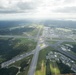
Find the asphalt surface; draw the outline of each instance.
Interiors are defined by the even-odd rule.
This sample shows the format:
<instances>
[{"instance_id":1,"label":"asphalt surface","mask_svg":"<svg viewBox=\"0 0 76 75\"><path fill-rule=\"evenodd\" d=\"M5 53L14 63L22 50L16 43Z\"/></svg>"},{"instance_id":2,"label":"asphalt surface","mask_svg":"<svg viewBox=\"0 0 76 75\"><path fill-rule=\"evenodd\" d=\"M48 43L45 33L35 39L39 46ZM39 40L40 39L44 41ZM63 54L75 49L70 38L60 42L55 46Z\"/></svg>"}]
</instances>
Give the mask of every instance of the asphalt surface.
<instances>
[{"instance_id":1,"label":"asphalt surface","mask_svg":"<svg viewBox=\"0 0 76 75\"><path fill-rule=\"evenodd\" d=\"M33 57L30 67L28 74L29 75L34 75L37 63L39 54L39 47L37 45L36 50Z\"/></svg>"},{"instance_id":2,"label":"asphalt surface","mask_svg":"<svg viewBox=\"0 0 76 75\"><path fill-rule=\"evenodd\" d=\"M40 46L41 40L39 39L46 40L40 36L40 33L41 29L40 29L37 35L36 40L38 41L37 44L36 48L31 52L23 54L12 59L8 61L1 64L2 67L5 67L10 65L10 64L20 60L32 54L34 54L34 55L31 62L30 69L29 67L28 75L34 75L37 63L39 54L39 51L44 48L48 46L48 45L51 46L56 50L68 57L76 61L76 56L68 52L64 51L60 48L58 48L59 45L64 42L76 42L76 41L72 40L68 39L70 40L55 40L59 42L56 43L51 45L49 44L42 48ZM7 35L0 35L0 37L8 37L21 38L29 38L24 36L19 36ZM46 36L45 34L44 36ZM31 38L31 37L30 36L30 38Z\"/></svg>"},{"instance_id":3,"label":"asphalt surface","mask_svg":"<svg viewBox=\"0 0 76 75\"><path fill-rule=\"evenodd\" d=\"M28 36L30 37L26 36L21 35L23 36L19 35L0 35L0 37L4 38L8 37L6 38L25 38L34 39L34 37Z\"/></svg>"},{"instance_id":4,"label":"asphalt surface","mask_svg":"<svg viewBox=\"0 0 76 75\"><path fill-rule=\"evenodd\" d=\"M49 46L51 46L56 50L59 52L72 59L75 61L76 61L76 56L72 54L67 51L64 51L60 48L57 47L60 46L61 43L66 42L76 42L72 40L65 40L63 41L59 41L56 43L52 45Z\"/></svg>"},{"instance_id":5,"label":"asphalt surface","mask_svg":"<svg viewBox=\"0 0 76 75\"><path fill-rule=\"evenodd\" d=\"M38 46L39 42L38 42L36 47L37 48L32 51L21 55L17 56L10 60L2 63L1 66L3 68L8 66L13 63L15 63L15 62L20 60L30 55L35 53L36 50L38 50ZM10 37L19 38L27 38L29 37L22 36L18 36L20 35L16 36L18 35L0 35L0 37L5 37L12 38ZM41 30L41 27L38 33L36 38L39 39L39 35ZM30 36L30 38L31 38L31 37ZM38 53L37 52L37 54L38 54Z\"/></svg>"},{"instance_id":6,"label":"asphalt surface","mask_svg":"<svg viewBox=\"0 0 76 75\"><path fill-rule=\"evenodd\" d=\"M76 56L66 51L63 51L61 48L53 47L54 49L68 57L75 61L76 61Z\"/></svg>"},{"instance_id":7,"label":"asphalt surface","mask_svg":"<svg viewBox=\"0 0 76 75\"><path fill-rule=\"evenodd\" d=\"M18 61L30 55L34 54L35 50L33 50L33 51L19 55L8 61L2 63L1 66L3 68L8 66L16 62L17 61Z\"/></svg>"},{"instance_id":8,"label":"asphalt surface","mask_svg":"<svg viewBox=\"0 0 76 75\"><path fill-rule=\"evenodd\" d=\"M32 60L29 71L28 70L28 75L34 75L37 63L39 54L40 48L40 37L41 39L40 34L41 29L40 29L37 36L38 41L35 51L34 55L32 59Z\"/></svg>"}]
</instances>

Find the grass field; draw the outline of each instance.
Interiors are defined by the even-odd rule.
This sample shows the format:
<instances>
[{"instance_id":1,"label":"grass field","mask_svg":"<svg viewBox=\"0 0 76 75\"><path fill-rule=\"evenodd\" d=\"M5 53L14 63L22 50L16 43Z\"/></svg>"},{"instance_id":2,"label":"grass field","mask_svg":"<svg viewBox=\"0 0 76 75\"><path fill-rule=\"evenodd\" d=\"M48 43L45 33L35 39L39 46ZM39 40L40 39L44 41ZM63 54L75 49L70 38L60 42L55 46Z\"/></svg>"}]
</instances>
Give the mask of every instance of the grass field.
<instances>
[{"instance_id":1,"label":"grass field","mask_svg":"<svg viewBox=\"0 0 76 75\"><path fill-rule=\"evenodd\" d=\"M32 32L35 28L26 26L22 25L24 26L13 27L9 28L4 29L6 28L2 29L0 29L0 34L3 35L24 35L24 33Z\"/></svg>"},{"instance_id":2,"label":"grass field","mask_svg":"<svg viewBox=\"0 0 76 75\"><path fill-rule=\"evenodd\" d=\"M46 48L40 51L39 57L36 70L35 73L35 75L46 75L46 67L47 69L46 64L46 56L49 51L54 50L53 48L49 47Z\"/></svg>"},{"instance_id":3,"label":"grass field","mask_svg":"<svg viewBox=\"0 0 76 75\"><path fill-rule=\"evenodd\" d=\"M62 74L69 74L74 73L69 66L66 65L62 63L62 61L58 62L57 63L58 67L59 67L61 75Z\"/></svg>"},{"instance_id":4,"label":"grass field","mask_svg":"<svg viewBox=\"0 0 76 75\"><path fill-rule=\"evenodd\" d=\"M58 41L46 40L46 42L48 42L50 44L54 44Z\"/></svg>"},{"instance_id":5,"label":"grass field","mask_svg":"<svg viewBox=\"0 0 76 75\"><path fill-rule=\"evenodd\" d=\"M27 75L28 73L28 72L30 65L33 55L31 55L19 61L15 62L15 63L10 65L9 67L13 66L20 67L22 67L20 69L20 73L17 75Z\"/></svg>"},{"instance_id":6,"label":"grass field","mask_svg":"<svg viewBox=\"0 0 76 75\"><path fill-rule=\"evenodd\" d=\"M50 64L51 74L54 75L59 75L60 73L60 71L56 62L52 62L51 60Z\"/></svg>"},{"instance_id":7,"label":"grass field","mask_svg":"<svg viewBox=\"0 0 76 75\"><path fill-rule=\"evenodd\" d=\"M72 45L76 44L76 42L63 42L62 45L67 44L74 44Z\"/></svg>"},{"instance_id":8,"label":"grass field","mask_svg":"<svg viewBox=\"0 0 76 75\"><path fill-rule=\"evenodd\" d=\"M27 45L28 49L26 52L31 51L34 49L35 49L37 42L35 42L35 41L30 39L21 38L17 40L20 40L20 43L16 44L19 46L16 47L19 48L20 48L21 45L21 49L27 49L25 48ZM19 44L20 45L18 45L18 44Z\"/></svg>"},{"instance_id":9,"label":"grass field","mask_svg":"<svg viewBox=\"0 0 76 75\"><path fill-rule=\"evenodd\" d=\"M69 75L69 73L73 73L75 72L71 71L71 68L66 65L62 63L60 62L62 61L58 61L54 60L56 61L51 61L48 59L46 59L46 55L51 51L55 51L53 48L49 47L46 48L40 51L37 65L35 73L35 75L54 75L67 74Z\"/></svg>"},{"instance_id":10,"label":"grass field","mask_svg":"<svg viewBox=\"0 0 76 75\"><path fill-rule=\"evenodd\" d=\"M18 73L18 68L14 67L9 67L11 68L4 68L0 69L0 75L16 75L17 71Z\"/></svg>"},{"instance_id":11,"label":"grass field","mask_svg":"<svg viewBox=\"0 0 76 75\"><path fill-rule=\"evenodd\" d=\"M0 69L0 75L16 75L17 74L17 75L27 75L29 68L33 55L31 55L27 57L10 65L8 68L2 68ZM19 71L20 73L18 73ZM18 74L17 73L18 73Z\"/></svg>"},{"instance_id":12,"label":"grass field","mask_svg":"<svg viewBox=\"0 0 76 75\"><path fill-rule=\"evenodd\" d=\"M0 38L0 63L1 63L5 61L9 60L16 56L21 54L24 53L31 51L35 49L37 43L35 42L33 42L35 41L30 39L24 38L17 38L19 39L11 38Z\"/></svg>"},{"instance_id":13,"label":"grass field","mask_svg":"<svg viewBox=\"0 0 76 75\"><path fill-rule=\"evenodd\" d=\"M39 30L39 28L36 28L32 31L27 33L29 34L35 37L36 37L37 34Z\"/></svg>"},{"instance_id":14,"label":"grass field","mask_svg":"<svg viewBox=\"0 0 76 75\"><path fill-rule=\"evenodd\" d=\"M35 37L36 37L38 32L42 26L40 25L34 25L34 29L30 32L27 33L31 35Z\"/></svg>"}]
</instances>

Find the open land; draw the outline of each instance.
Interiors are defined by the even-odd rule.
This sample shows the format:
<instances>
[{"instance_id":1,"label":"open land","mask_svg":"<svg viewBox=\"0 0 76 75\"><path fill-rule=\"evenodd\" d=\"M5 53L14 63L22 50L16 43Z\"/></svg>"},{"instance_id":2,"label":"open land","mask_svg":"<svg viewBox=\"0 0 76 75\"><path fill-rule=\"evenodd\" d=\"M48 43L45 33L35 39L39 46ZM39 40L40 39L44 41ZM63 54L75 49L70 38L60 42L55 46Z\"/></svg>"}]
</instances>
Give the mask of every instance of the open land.
<instances>
[{"instance_id":1,"label":"open land","mask_svg":"<svg viewBox=\"0 0 76 75\"><path fill-rule=\"evenodd\" d=\"M76 36L74 32L75 29L71 28L65 28L46 26L42 25L38 25L32 24L33 25L25 26L20 26L12 27L0 30L0 64L1 66L0 71L1 75L3 75L3 72L9 72L5 75L9 74L8 75L12 74L13 75L62 75L60 74L68 75L72 75L76 73L76 50L75 52L76 46Z\"/></svg>"}]
</instances>

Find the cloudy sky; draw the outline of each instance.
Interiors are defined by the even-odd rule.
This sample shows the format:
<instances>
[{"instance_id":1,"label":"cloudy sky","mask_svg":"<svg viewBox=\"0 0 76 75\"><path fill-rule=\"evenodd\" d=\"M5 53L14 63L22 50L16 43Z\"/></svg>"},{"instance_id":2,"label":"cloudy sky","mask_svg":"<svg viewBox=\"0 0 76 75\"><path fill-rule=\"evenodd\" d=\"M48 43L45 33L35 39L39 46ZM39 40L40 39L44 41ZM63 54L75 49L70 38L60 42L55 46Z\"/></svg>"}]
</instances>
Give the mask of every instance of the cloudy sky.
<instances>
[{"instance_id":1,"label":"cloudy sky","mask_svg":"<svg viewBox=\"0 0 76 75\"><path fill-rule=\"evenodd\" d=\"M76 19L76 0L0 0L0 17L1 21L3 19L22 19L29 18L33 18L36 19L34 18L39 19Z\"/></svg>"}]
</instances>

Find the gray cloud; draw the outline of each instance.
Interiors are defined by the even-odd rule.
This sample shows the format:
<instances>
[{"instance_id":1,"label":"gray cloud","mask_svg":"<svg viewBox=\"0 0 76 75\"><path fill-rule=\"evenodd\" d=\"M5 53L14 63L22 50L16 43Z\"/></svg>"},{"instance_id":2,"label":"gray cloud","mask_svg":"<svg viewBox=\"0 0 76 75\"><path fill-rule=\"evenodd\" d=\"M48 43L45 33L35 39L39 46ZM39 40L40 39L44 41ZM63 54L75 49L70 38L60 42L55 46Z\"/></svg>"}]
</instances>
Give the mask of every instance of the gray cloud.
<instances>
[{"instance_id":1,"label":"gray cloud","mask_svg":"<svg viewBox=\"0 0 76 75\"><path fill-rule=\"evenodd\" d=\"M56 10L53 11L55 12L66 13L76 13L76 6L71 6L73 7L67 7L59 8Z\"/></svg>"},{"instance_id":2,"label":"gray cloud","mask_svg":"<svg viewBox=\"0 0 76 75\"><path fill-rule=\"evenodd\" d=\"M8 14L11 13L9 14L16 13L23 13L23 11L11 10L0 10L0 14Z\"/></svg>"},{"instance_id":3,"label":"gray cloud","mask_svg":"<svg viewBox=\"0 0 76 75\"><path fill-rule=\"evenodd\" d=\"M37 6L36 3L32 2L19 2L14 6L13 7L13 8L6 7L6 8L2 6L0 6L0 13L4 13L2 14L9 13L23 13L21 12L26 13L30 11L32 11L37 8L35 7Z\"/></svg>"},{"instance_id":4,"label":"gray cloud","mask_svg":"<svg viewBox=\"0 0 76 75\"><path fill-rule=\"evenodd\" d=\"M76 18L76 0L22 0L24 1L21 0L0 0L0 14L1 19L4 18L9 18L8 16L9 14L10 18L17 18L16 17L20 18L18 17L22 18L20 17L29 18L33 18L31 17L36 18L52 18L50 17L56 18L54 17L59 18ZM71 13L72 13L72 15L68 14ZM20 14L15 14L18 13ZM2 4L1 2L2 1Z\"/></svg>"},{"instance_id":5,"label":"gray cloud","mask_svg":"<svg viewBox=\"0 0 76 75\"><path fill-rule=\"evenodd\" d=\"M35 7L34 3L28 2L26 2L22 3L24 2L19 2L17 5L17 7L21 9L22 10L27 10L34 9L34 5Z\"/></svg>"},{"instance_id":6,"label":"gray cloud","mask_svg":"<svg viewBox=\"0 0 76 75\"><path fill-rule=\"evenodd\" d=\"M64 0L64 3L74 3L76 0Z\"/></svg>"}]
</instances>

